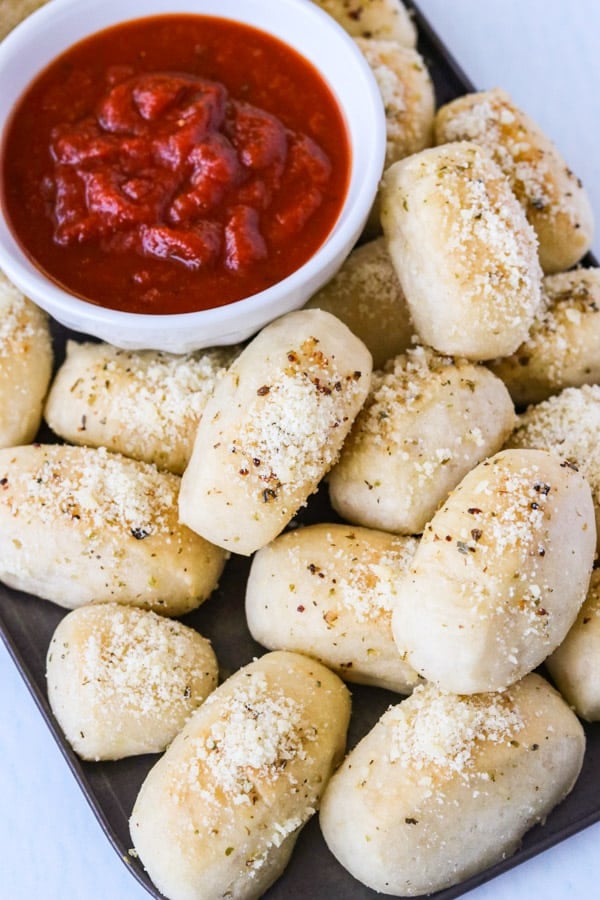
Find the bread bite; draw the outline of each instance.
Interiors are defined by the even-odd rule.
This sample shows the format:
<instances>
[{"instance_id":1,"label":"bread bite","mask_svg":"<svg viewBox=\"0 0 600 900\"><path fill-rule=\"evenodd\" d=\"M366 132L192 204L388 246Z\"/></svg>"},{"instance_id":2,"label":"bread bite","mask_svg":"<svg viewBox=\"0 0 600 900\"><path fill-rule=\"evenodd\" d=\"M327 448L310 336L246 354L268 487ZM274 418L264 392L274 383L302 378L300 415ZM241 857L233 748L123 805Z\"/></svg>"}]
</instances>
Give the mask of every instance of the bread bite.
<instances>
[{"instance_id":1,"label":"bread bite","mask_svg":"<svg viewBox=\"0 0 600 900\"><path fill-rule=\"evenodd\" d=\"M569 388L541 403L532 406L518 418L517 424L507 443L507 447L543 450L548 451L565 460L585 477L591 489L595 513L597 535L600 535L600 385L585 385L580 388Z\"/></svg>"},{"instance_id":2,"label":"bread bite","mask_svg":"<svg viewBox=\"0 0 600 900\"><path fill-rule=\"evenodd\" d=\"M546 661L546 666L552 678L563 696L579 716L589 721L600 721L600 568L596 568L592 573L588 593L575 622L562 643Z\"/></svg>"},{"instance_id":3,"label":"bread bite","mask_svg":"<svg viewBox=\"0 0 600 900\"><path fill-rule=\"evenodd\" d=\"M543 401L567 387L579 387L585 384L596 384L600 382L600 268L580 268L572 271L546 276L543 280L543 291L546 302L537 315L528 336L512 356L490 362L490 367L505 383L515 403L524 406Z\"/></svg>"},{"instance_id":4,"label":"bread bite","mask_svg":"<svg viewBox=\"0 0 600 900\"><path fill-rule=\"evenodd\" d=\"M312 308L291 313L266 326L238 357L220 381L207 404L196 435L192 457L183 477L179 501L180 521L208 540L235 553L248 555L277 536L314 491L337 458L343 442L369 390L372 363L371 356L364 344L341 322L329 313Z\"/></svg>"},{"instance_id":5,"label":"bread bite","mask_svg":"<svg viewBox=\"0 0 600 900\"><path fill-rule=\"evenodd\" d=\"M384 170L399 160L430 146L433 142L433 125L435 110L434 88L425 62L418 52L410 47L402 47L397 41L377 39L370 37L356 37L356 42L372 71L381 95L385 115L386 135L386 149ZM371 238L381 235L381 196L378 190L364 230L364 236Z\"/></svg>"},{"instance_id":6,"label":"bread bite","mask_svg":"<svg viewBox=\"0 0 600 900\"><path fill-rule=\"evenodd\" d=\"M382 894L413 896L442 890L481 871L515 852L525 832L548 815L570 792L581 769L585 746L584 730L565 702L541 677L531 674L505 692L467 697L443 693L433 685L419 686L408 700L390 708L348 756L329 784L323 798L319 822L326 842L338 861L358 880Z\"/></svg>"},{"instance_id":7,"label":"bread bite","mask_svg":"<svg viewBox=\"0 0 600 900\"><path fill-rule=\"evenodd\" d=\"M386 120L386 147L385 168L405 157L432 145L435 101L432 81L423 59L415 49L400 46L397 41L377 39L370 37L357 37L356 42L367 61L374 75L382 97Z\"/></svg>"},{"instance_id":8,"label":"bread bite","mask_svg":"<svg viewBox=\"0 0 600 900\"><path fill-rule=\"evenodd\" d=\"M426 527L408 575L398 581L392 627L399 650L416 671L445 690L465 694L501 690L533 670L561 643L574 621L586 595L595 552L596 538L592 496L587 482L570 464L550 453L537 450L503 450L468 473Z\"/></svg>"},{"instance_id":9,"label":"bread bite","mask_svg":"<svg viewBox=\"0 0 600 900\"><path fill-rule=\"evenodd\" d=\"M333 278L310 299L305 308L319 308L336 316L358 337L362 340L372 355L374 368L382 368L386 361L407 349L411 344L414 330L404 295L383 238L377 238L354 249Z\"/></svg>"},{"instance_id":10,"label":"bread bite","mask_svg":"<svg viewBox=\"0 0 600 900\"><path fill-rule=\"evenodd\" d=\"M533 120L516 106L506 91L497 88L489 91L467 94L456 99L438 110L435 123L437 144L453 141L474 141L486 149L508 178L511 188L522 206L538 237L540 262L545 273L560 272L571 267L589 250L593 236L593 214L589 200L580 181L570 169L556 147Z\"/></svg>"},{"instance_id":11,"label":"bread bite","mask_svg":"<svg viewBox=\"0 0 600 900\"><path fill-rule=\"evenodd\" d=\"M440 504L466 473L483 459L500 449L515 424L514 406L503 383L485 368L464 360L443 356L423 347L416 347L390 361L385 369L374 373L371 390L343 448L339 460L328 475L329 495L334 509L349 522L398 533L420 534Z\"/></svg>"},{"instance_id":12,"label":"bread bite","mask_svg":"<svg viewBox=\"0 0 600 900\"><path fill-rule=\"evenodd\" d=\"M52 345L47 315L17 289L0 270L0 447L14 446L32 441L40 426L43 404L50 380L53 360Z\"/></svg>"},{"instance_id":13,"label":"bread bite","mask_svg":"<svg viewBox=\"0 0 600 900\"><path fill-rule=\"evenodd\" d=\"M69 442L108 449L181 475L191 455L196 429L204 408L216 382L238 351L230 348L207 350L181 356L155 351L125 351L104 343L79 343L67 341L66 358L55 377L45 406L45 419L54 432Z\"/></svg>"},{"instance_id":14,"label":"bread bite","mask_svg":"<svg viewBox=\"0 0 600 900\"><path fill-rule=\"evenodd\" d=\"M425 150L393 165L386 171L381 190L381 218L385 237L417 331L423 341L442 353L479 361L511 354L524 341L541 302L541 271L537 255L537 239L503 173L486 152L474 143L459 142Z\"/></svg>"},{"instance_id":15,"label":"bread bite","mask_svg":"<svg viewBox=\"0 0 600 900\"><path fill-rule=\"evenodd\" d=\"M74 751L85 760L107 760L163 751L183 727L187 719L217 685L218 673L217 660L209 642L193 629L148 611L112 603L101 603L79 608L66 615L55 630L47 655L47 683L49 700L52 710Z\"/></svg>"},{"instance_id":16,"label":"bread bite","mask_svg":"<svg viewBox=\"0 0 600 900\"><path fill-rule=\"evenodd\" d=\"M337 524L317 524L285 533L258 552L253 560L246 588L246 615L251 635L262 645L272 650L293 650L317 658L347 681L373 685L406 694L419 682L419 675L401 658L390 629L396 579L409 567L418 543L414 538Z\"/></svg>"},{"instance_id":17,"label":"bread bite","mask_svg":"<svg viewBox=\"0 0 600 900\"><path fill-rule=\"evenodd\" d=\"M216 690L193 716L146 778L133 809L130 826L134 846L155 885L170 900L202 900L219 897L255 900L283 873L301 828L316 811L327 781L343 756L350 711L349 694L341 680L324 666L297 653L269 653L237 672Z\"/></svg>"},{"instance_id":18,"label":"bread bite","mask_svg":"<svg viewBox=\"0 0 600 900\"><path fill-rule=\"evenodd\" d=\"M2 9L2 18L0 22L0 40L4 38L12 29L34 11L45 4L49 0L3 0Z\"/></svg>"},{"instance_id":19,"label":"bread bite","mask_svg":"<svg viewBox=\"0 0 600 900\"><path fill-rule=\"evenodd\" d=\"M158 472L155 467L99 449L53 445L34 445L0 450L0 578L7 586L39 596L70 609L95 601L113 601L146 608L167 615L182 615L200 605L217 585L227 554L177 523L177 502L180 480L176 475Z\"/></svg>"},{"instance_id":20,"label":"bread bite","mask_svg":"<svg viewBox=\"0 0 600 900\"><path fill-rule=\"evenodd\" d=\"M405 6L400 0L312 0L330 15L353 37L368 37L393 40L404 46L414 47L417 40L417 31Z\"/></svg>"}]
</instances>

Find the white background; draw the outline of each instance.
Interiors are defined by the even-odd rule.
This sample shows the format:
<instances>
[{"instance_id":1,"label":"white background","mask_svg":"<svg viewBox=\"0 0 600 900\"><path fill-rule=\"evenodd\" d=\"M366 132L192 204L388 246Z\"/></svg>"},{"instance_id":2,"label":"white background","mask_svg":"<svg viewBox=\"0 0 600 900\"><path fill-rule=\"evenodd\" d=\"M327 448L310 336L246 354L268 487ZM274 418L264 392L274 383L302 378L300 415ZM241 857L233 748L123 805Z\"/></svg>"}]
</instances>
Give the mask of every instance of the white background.
<instances>
[{"instance_id":1,"label":"white background","mask_svg":"<svg viewBox=\"0 0 600 900\"><path fill-rule=\"evenodd\" d=\"M502 85L529 112L556 142L573 170L583 179L600 219L600 168L598 164L600 135L600 4L597 0L421 0L420 6L475 84L482 89ZM4 649L0 646L0 896L9 900L142 900L149 895L132 879L105 839ZM597 869L600 823L469 894L472 900L561 900L590 900L599 896Z\"/></svg>"}]
</instances>

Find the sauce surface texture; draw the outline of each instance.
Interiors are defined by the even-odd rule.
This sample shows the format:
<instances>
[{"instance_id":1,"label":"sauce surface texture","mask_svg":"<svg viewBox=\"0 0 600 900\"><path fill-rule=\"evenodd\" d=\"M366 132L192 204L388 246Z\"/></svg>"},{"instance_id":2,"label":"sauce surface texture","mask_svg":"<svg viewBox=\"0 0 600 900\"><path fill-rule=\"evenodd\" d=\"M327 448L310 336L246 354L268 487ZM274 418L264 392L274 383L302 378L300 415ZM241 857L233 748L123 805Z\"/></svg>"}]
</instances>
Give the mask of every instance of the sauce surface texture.
<instances>
[{"instance_id":1,"label":"sauce surface texture","mask_svg":"<svg viewBox=\"0 0 600 900\"><path fill-rule=\"evenodd\" d=\"M3 147L2 198L13 233L36 264L62 286L95 304L128 311L156 314L179 313L220 306L258 292L288 276L310 258L326 238L341 211L349 176L350 152L343 118L333 95L317 71L293 49L269 35L239 23L203 16L167 15L133 21L102 31L67 50L36 79L16 106Z\"/></svg>"}]
</instances>

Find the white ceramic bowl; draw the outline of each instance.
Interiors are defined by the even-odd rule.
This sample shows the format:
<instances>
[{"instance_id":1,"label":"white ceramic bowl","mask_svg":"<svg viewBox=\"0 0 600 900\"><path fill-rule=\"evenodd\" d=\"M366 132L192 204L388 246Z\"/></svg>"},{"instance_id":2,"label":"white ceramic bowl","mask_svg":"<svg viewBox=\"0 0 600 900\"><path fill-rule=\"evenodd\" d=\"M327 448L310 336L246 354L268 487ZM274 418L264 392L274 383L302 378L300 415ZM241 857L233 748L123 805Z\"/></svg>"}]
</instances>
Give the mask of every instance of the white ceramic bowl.
<instances>
[{"instance_id":1,"label":"white ceramic bowl","mask_svg":"<svg viewBox=\"0 0 600 900\"><path fill-rule=\"evenodd\" d=\"M196 13L234 19L266 31L290 45L316 66L331 88L345 116L352 152L350 181L344 206L331 234L307 263L277 284L253 296L216 309L175 315L147 315L121 312L100 307L68 294L37 269L17 243L0 212L0 266L20 289L64 325L128 349L153 348L179 353L207 346L233 343L246 339L271 320L300 306L335 273L359 236L371 206L383 166L385 147L385 122L381 98L375 80L355 44L337 24L309 0L176 0L67 0L53 0L19 25L0 45L0 132L3 132L13 106L34 77L61 52L88 35L122 21L165 13Z\"/></svg>"}]
</instances>

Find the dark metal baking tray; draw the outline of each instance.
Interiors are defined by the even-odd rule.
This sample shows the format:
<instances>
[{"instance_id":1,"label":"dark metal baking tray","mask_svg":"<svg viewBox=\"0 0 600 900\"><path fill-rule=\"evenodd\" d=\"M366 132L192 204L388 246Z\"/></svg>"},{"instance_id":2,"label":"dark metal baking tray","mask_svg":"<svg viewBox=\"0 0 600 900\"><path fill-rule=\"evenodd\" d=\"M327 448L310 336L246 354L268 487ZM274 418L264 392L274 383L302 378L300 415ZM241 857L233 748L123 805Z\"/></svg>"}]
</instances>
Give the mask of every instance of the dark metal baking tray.
<instances>
[{"instance_id":1,"label":"dark metal baking tray","mask_svg":"<svg viewBox=\"0 0 600 900\"><path fill-rule=\"evenodd\" d=\"M53 631L66 611L52 604L0 586L0 632L6 646L109 841L135 877L155 898L163 897L152 884L139 861L128 853L131 843L127 822L140 786L157 756L142 756L109 763L86 763L79 760L66 742L48 706L45 679L45 657ZM451 900L560 841L600 819L600 724L586 725L587 747L583 769L572 794L550 814L546 823L529 831L516 854L458 885L430 896L438 900ZM243 606L249 560L232 556L216 593L199 609L183 620L212 640L223 678L265 651L253 641L246 627ZM327 850L315 816L302 832L291 861L282 878L265 894L265 900L297 900L308 897L326 897L330 900L372 900L379 896L352 878ZM419 48L432 73L439 105L474 88L417 8L412 3L420 35ZM375 723L388 706L399 701L398 695L372 688L352 686L353 711L348 744L350 749ZM300 518L303 522L336 521L323 492L314 496ZM66 337L75 336L56 324L53 329L57 365L63 357ZM38 438L44 442L55 438L44 428ZM596 264L590 256L585 262Z\"/></svg>"}]
</instances>

